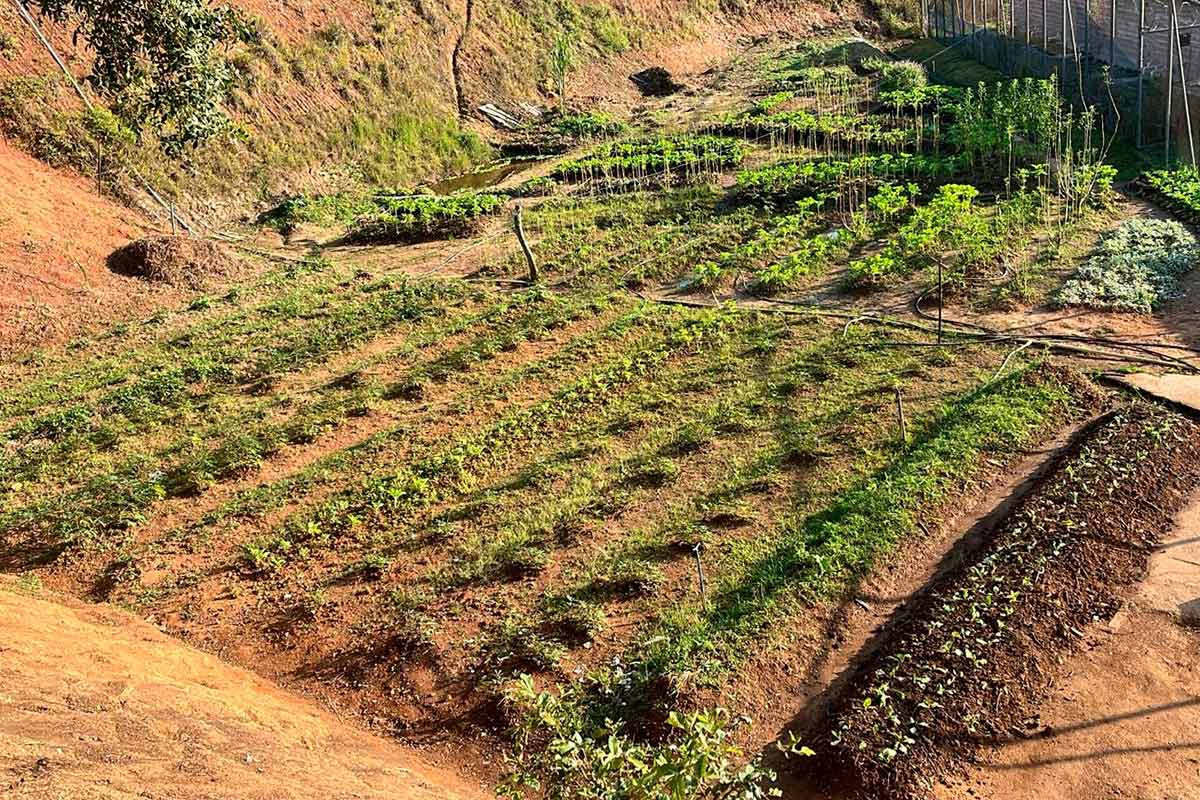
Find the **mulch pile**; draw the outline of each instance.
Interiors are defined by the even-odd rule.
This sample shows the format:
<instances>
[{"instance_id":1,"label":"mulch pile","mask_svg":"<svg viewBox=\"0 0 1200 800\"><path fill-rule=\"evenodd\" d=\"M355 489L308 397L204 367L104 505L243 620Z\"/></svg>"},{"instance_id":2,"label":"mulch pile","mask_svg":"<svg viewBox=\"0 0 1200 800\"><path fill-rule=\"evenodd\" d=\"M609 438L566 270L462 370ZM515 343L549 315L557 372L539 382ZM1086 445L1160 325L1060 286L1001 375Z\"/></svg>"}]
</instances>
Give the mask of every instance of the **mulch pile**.
<instances>
[{"instance_id":1,"label":"mulch pile","mask_svg":"<svg viewBox=\"0 0 1200 800\"><path fill-rule=\"evenodd\" d=\"M212 279L226 277L233 273L237 262L225 248L212 241L185 236L157 235L136 240L114 251L107 259L108 268L117 273L191 289L200 289Z\"/></svg>"}]
</instances>

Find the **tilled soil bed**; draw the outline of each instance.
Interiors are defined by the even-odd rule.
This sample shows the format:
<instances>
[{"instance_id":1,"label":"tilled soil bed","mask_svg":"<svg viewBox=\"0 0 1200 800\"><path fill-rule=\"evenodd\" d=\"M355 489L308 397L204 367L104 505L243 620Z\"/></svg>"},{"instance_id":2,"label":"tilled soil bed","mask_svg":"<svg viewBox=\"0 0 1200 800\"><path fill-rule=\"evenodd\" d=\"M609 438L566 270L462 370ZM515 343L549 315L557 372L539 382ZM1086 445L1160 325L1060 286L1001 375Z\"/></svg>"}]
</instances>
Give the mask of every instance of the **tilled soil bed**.
<instances>
[{"instance_id":1,"label":"tilled soil bed","mask_svg":"<svg viewBox=\"0 0 1200 800\"><path fill-rule=\"evenodd\" d=\"M923 594L849 683L828 717L827 767L867 797L926 797L930 784L965 764L983 742L1018 730L1046 688L1063 654L1079 641L1085 625L1114 615L1124 590L1144 575L1150 552L1192 490L1200 484L1200 426L1177 413L1138 403L1103 416L1058 462L1037 487L996 528L974 556Z\"/></svg>"}]
</instances>

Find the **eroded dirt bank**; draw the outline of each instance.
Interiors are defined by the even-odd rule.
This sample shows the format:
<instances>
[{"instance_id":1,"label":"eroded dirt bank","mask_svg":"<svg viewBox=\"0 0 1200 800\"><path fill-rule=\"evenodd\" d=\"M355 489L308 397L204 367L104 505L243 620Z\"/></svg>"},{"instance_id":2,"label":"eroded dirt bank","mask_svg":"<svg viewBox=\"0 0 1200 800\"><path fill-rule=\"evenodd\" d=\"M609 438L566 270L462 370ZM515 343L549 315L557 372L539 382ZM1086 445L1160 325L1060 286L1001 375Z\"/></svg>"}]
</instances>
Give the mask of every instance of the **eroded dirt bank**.
<instances>
[{"instance_id":1,"label":"eroded dirt bank","mask_svg":"<svg viewBox=\"0 0 1200 800\"><path fill-rule=\"evenodd\" d=\"M125 613L111 608L49 598L13 580L0 578L0 796L7 798L170 798L174 800L231 800L235 798L386 798L466 800L486 793L396 746L349 727L314 706L249 673L186 646Z\"/></svg>"}]
</instances>

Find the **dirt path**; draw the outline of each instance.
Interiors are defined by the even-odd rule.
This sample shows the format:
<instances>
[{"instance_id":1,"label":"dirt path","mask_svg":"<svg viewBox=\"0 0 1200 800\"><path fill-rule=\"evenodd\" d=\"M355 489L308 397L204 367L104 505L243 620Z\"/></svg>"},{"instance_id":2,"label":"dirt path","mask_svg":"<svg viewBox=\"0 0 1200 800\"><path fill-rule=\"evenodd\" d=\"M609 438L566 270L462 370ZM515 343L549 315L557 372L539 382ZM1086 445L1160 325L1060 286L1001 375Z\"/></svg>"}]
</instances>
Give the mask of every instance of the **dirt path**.
<instances>
[{"instance_id":1,"label":"dirt path","mask_svg":"<svg viewBox=\"0 0 1200 800\"><path fill-rule=\"evenodd\" d=\"M393 744L344 725L329 714L251 674L184 645L127 614L110 608L17 593L18 582L0 577L0 796L7 798L69 798L83 800L138 797L177 800L404 798L408 800L462 799L486 796L485 792Z\"/></svg>"},{"instance_id":2,"label":"dirt path","mask_svg":"<svg viewBox=\"0 0 1200 800\"><path fill-rule=\"evenodd\" d=\"M969 775L938 793L939 800L969 798L1063 800L1078 798L1132 798L1138 800L1192 800L1200 796L1200 658L1200 631L1180 624L1186 618L1195 626L1200 609L1200 492L1177 519L1175 528L1151 561L1149 575L1126 606L1109 622L1098 623L1086 632L1085 650L1068 660L1050 698L1026 729L993 744Z\"/></svg>"}]
</instances>

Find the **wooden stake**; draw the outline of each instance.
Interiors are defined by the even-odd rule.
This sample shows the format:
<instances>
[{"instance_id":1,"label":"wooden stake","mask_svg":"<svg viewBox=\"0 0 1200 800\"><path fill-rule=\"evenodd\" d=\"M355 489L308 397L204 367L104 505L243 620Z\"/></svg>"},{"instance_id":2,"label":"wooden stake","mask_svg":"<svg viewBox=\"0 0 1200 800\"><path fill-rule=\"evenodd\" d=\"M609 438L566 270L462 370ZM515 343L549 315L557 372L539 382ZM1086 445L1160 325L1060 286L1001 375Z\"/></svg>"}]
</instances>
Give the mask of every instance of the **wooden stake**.
<instances>
[{"instance_id":1,"label":"wooden stake","mask_svg":"<svg viewBox=\"0 0 1200 800\"><path fill-rule=\"evenodd\" d=\"M514 215L514 226L517 237L527 262L528 267L529 281L530 285L539 283L539 274L534 256L525 236L522 219L522 207L520 203L517 203Z\"/></svg>"},{"instance_id":2,"label":"wooden stake","mask_svg":"<svg viewBox=\"0 0 1200 800\"><path fill-rule=\"evenodd\" d=\"M894 387L896 407L898 416L900 435L903 445L907 445L907 436L906 423L903 404L902 395L900 387Z\"/></svg>"},{"instance_id":3,"label":"wooden stake","mask_svg":"<svg viewBox=\"0 0 1200 800\"><path fill-rule=\"evenodd\" d=\"M702 600L702 606L707 610L707 590L706 579L702 564L701 555L702 543L697 543L693 549L698 576L699 587Z\"/></svg>"},{"instance_id":4,"label":"wooden stake","mask_svg":"<svg viewBox=\"0 0 1200 800\"><path fill-rule=\"evenodd\" d=\"M938 271L938 316L937 339L939 346L943 341L943 300L944 296L943 289L943 265L941 259L937 259Z\"/></svg>"}]
</instances>

